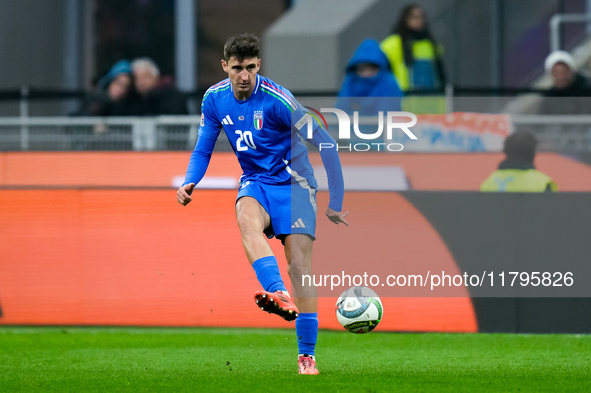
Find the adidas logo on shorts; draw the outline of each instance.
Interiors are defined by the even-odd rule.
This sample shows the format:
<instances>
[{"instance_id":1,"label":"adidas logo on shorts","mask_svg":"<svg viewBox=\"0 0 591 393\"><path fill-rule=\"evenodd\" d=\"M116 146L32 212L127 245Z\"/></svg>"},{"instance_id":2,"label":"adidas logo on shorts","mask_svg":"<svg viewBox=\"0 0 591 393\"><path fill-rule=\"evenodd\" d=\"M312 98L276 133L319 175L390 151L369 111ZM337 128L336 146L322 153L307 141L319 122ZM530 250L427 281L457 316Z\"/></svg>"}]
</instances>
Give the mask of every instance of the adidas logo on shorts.
<instances>
[{"instance_id":1,"label":"adidas logo on shorts","mask_svg":"<svg viewBox=\"0 0 591 393\"><path fill-rule=\"evenodd\" d=\"M304 223L300 217L299 219L297 219L291 227L292 228L306 228L305 224Z\"/></svg>"}]
</instances>

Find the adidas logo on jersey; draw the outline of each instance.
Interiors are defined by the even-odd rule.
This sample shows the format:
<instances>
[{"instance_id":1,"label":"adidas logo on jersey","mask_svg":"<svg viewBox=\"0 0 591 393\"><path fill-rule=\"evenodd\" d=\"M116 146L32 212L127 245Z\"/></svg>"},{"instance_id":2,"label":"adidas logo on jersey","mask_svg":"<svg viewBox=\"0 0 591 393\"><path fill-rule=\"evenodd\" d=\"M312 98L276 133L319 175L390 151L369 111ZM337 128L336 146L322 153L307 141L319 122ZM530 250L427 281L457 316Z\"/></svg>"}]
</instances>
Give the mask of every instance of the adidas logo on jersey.
<instances>
[{"instance_id":1,"label":"adidas logo on jersey","mask_svg":"<svg viewBox=\"0 0 591 393\"><path fill-rule=\"evenodd\" d=\"M232 125L234 124L231 119L229 115L228 115L222 120L222 124L227 125Z\"/></svg>"},{"instance_id":2,"label":"adidas logo on jersey","mask_svg":"<svg viewBox=\"0 0 591 393\"><path fill-rule=\"evenodd\" d=\"M304 223L300 217L299 219L297 219L291 227L292 228L306 228L305 224Z\"/></svg>"}]
</instances>

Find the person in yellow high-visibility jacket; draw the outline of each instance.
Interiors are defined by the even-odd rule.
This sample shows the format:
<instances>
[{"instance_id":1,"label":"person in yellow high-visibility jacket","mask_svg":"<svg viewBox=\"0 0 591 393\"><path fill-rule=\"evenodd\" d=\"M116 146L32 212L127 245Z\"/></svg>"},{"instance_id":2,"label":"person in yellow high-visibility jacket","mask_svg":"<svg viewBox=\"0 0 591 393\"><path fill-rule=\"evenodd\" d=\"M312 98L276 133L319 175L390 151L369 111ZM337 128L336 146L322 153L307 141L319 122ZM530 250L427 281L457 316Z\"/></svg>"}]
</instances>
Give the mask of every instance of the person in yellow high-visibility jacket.
<instances>
[{"instance_id":1,"label":"person in yellow high-visibility jacket","mask_svg":"<svg viewBox=\"0 0 591 393\"><path fill-rule=\"evenodd\" d=\"M430 31L424 10L416 4L410 4L403 9L391 35L382 41L380 45L382 50L387 56L394 74L402 91L426 89L443 89L446 82L441 56L443 51L442 47L437 44Z\"/></svg>"},{"instance_id":2,"label":"person in yellow high-visibility jacket","mask_svg":"<svg viewBox=\"0 0 591 393\"><path fill-rule=\"evenodd\" d=\"M552 192L558 190L556 183L547 175L535 169L533 161L535 156L535 147L537 142L533 134L527 131L518 131L506 138L503 151L506 155L506 159L500 163L498 169L489 176L480 186L480 190L486 192Z\"/></svg>"}]
</instances>

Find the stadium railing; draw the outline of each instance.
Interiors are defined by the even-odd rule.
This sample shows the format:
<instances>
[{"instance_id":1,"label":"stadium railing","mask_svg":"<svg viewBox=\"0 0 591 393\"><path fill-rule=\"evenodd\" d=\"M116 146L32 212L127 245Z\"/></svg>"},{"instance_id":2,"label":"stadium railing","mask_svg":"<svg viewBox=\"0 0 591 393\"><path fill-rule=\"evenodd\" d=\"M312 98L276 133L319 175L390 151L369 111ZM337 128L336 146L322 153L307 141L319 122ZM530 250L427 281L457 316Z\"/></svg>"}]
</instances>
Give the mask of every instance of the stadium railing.
<instances>
[{"instance_id":1,"label":"stadium railing","mask_svg":"<svg viewBox=\"0 0 591 393\"><path fill-rule=\"evenodd\" d=\"M116 117L108 118L86 117L34 117L0 118L0 151L67 151L90 150L131 150L142 151L165 150L188 150L192 149L197 138L197 129L201 116L164 116L162 117ZM219 144L223 147L223 139Z\"/></svg>"},{"instance_id":2,"label":"stadium railing","mask_svg":"<svg viewBox=\"0 0 591 393\"><path fill-rule=\"evenodd\" d=\"M511 119L514 128L527 128L535 134L539 142L537 150L560 153L587 153L591 152L591 115L512 115Z\"/></svg>"},{"instance_id":3,"label":"stadium railing","mask_svg":"<svg viewBox=\"0 0 591 393\"><path fill-rule=\"evenodd\" d=\"M10 117L0 118L0 151L74 151L97 150L105 151L120 150L151 151L174 150L192 150L196 141L200 115L178 116L101 118L91 117ZM526 127L535 133L539 141L539 151L546 151L564 153L591 152L591 116L583 115L576 116L560 115L511 115L514 128ZM231 151L231 147L223 131L215 147L219 151ZM363 117L359 120L365 123L377 120ZM336 120L329 117L327 122L336 124ZM333 136L337 137L335 131L336 127L332 127Z\"/></svg>"}]
</instances>

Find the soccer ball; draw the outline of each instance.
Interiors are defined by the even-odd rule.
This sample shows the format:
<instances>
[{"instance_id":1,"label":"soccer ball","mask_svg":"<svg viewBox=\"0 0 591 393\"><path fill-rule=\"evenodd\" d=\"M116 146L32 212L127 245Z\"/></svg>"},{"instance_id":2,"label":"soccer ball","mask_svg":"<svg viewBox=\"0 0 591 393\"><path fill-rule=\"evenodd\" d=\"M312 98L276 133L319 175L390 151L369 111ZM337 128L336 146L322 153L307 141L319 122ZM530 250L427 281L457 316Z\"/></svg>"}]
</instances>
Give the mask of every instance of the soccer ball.
<instances>
[{"instance_id":1,"label":"soccer ball","mask_svg":"<svg viewBox=\"0 0 591 393\"><path fill-rule=\"evenodd\" d=\"M379 323L383 314L383 306L381 300L373 290L369 288L360 286L356 286L348 289L338 298L336 305L336 315L339 322L349 332L361 334L371 332Z\"/></svg>"}]
</instances>

